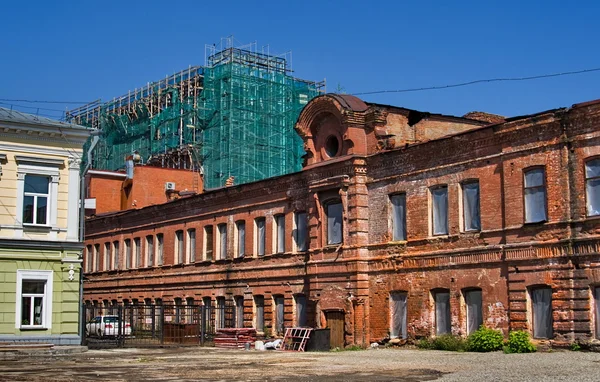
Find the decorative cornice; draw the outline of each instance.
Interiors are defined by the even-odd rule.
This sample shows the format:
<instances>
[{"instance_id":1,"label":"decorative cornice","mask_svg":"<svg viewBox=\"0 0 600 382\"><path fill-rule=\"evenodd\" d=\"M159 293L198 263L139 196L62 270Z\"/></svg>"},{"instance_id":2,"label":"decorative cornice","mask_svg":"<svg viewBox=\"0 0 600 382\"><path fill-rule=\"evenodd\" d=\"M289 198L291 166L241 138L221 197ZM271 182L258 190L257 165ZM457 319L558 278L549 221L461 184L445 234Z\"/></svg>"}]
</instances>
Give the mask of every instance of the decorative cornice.
<instances>
[{"instance_id":1,"label":"decorative cornice","mask_svg":"<svg viewBox=\"0 0 600 382\"><path fill-rule=\"evenodd\" d=\"M17 155L15 157L16 162L19 164L39 165L57 167L64 165L64 160L60 159L33 157Z\"/></svg>"}]
</instances>

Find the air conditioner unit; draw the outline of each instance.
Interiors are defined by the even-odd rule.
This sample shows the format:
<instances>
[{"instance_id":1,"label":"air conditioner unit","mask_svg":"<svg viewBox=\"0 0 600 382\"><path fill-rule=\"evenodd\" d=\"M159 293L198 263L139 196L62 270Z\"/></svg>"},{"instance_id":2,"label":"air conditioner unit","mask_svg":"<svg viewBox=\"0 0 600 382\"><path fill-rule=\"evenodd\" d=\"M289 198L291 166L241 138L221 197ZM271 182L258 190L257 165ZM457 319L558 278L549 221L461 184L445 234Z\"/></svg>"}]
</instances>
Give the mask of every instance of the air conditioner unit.
<instances>
[{"instance_id":1,"label":"air conditioner unit","mask_svg":"<svg viewBox=\"0 0 600 382\"><path fill-rule=\"evenodd\" d=\"M176 188L176 184L173 182L166 182L165 185L165 190L168 191L174 191Z\"/></svg>"}]
</instances>

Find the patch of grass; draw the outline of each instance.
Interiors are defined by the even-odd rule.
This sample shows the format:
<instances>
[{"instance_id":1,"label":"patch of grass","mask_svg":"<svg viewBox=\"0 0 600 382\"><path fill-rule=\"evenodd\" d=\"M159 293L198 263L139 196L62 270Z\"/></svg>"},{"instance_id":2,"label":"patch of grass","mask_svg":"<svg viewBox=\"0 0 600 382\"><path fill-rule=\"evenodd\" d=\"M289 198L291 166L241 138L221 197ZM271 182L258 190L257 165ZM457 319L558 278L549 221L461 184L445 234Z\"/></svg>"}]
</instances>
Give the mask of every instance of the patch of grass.
<instances>
[{"instance_id":1,"label":"patch of grass","mask_svg":"<svg viewBox=\"0 0 600 382\"><path fill-rule=\"evenodd\" d=\"M468 350L468 343L464 338L450 334L446 334L431 338L423 338L417 343L417 347L421 349L435 350L458 351L462 352Z\"/></svg>"},{"instance_id":2,"label":"patch of grass","mask_svg":"<svg viewBox=\"0 0 600 382\"><path fill-rule=\"evenodd\" d=\"M580 344L576 342L572 343L571 342L570 349L572 351L581 351L582 349Z\"/></svg>"}]
</instances>

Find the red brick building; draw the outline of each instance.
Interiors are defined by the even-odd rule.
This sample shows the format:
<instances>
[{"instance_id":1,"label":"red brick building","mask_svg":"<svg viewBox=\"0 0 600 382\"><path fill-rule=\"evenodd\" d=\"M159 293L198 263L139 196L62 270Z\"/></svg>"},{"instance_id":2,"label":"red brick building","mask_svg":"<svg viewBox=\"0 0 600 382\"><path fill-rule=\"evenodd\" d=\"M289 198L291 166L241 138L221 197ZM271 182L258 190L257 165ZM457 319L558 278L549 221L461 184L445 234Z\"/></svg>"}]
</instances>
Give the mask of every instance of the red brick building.
<instances>
[{"instance_id":1,"label":"red brick building","mask_svg":"<svg viewBox=\"0 0 600 382\"><path fill-rule=\"evenodd\" d=\"M310 101L301 114L295 128L305 142L305 165L301 172L248 184L219 189L161 204L87 219L84 293L86 301L108 304L112 302L140 303L154 301L219 305L231 302L243 313L244 325L277 330L284 326L304 325L332 328L332 344L366 344L389 336L415 338L448 332L465 335L482 324L505 331L524 328L534 336L559 342L588 341L598 337L596 313L600 279L600 100L507 120L479 113L471 114L472 119L453 117L364 102L353 96L325 95ZM114 242L119 242L117 267L103 267Z\"/></svg>"}]
</instances>

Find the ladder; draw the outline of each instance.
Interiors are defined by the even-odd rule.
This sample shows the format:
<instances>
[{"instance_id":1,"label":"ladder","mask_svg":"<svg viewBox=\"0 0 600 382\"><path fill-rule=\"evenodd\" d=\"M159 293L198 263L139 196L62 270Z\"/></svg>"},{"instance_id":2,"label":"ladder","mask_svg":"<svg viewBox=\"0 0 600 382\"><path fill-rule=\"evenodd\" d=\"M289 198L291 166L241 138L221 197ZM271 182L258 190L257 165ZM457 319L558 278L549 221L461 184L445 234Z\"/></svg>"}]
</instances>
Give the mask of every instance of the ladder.
<instances>
[{"instance_id":1,"label":"ladder","mask_svg":"<svg viewBox=\"0 0 600 382\"><path fill-rule=\"evenodd\" d=\"M285 334L282 343L281 350L286 351L293 351L304 352L306 344L310 337L311 331L312 333L312 328L286 328Z\"/></svg>"}]
</instances>

